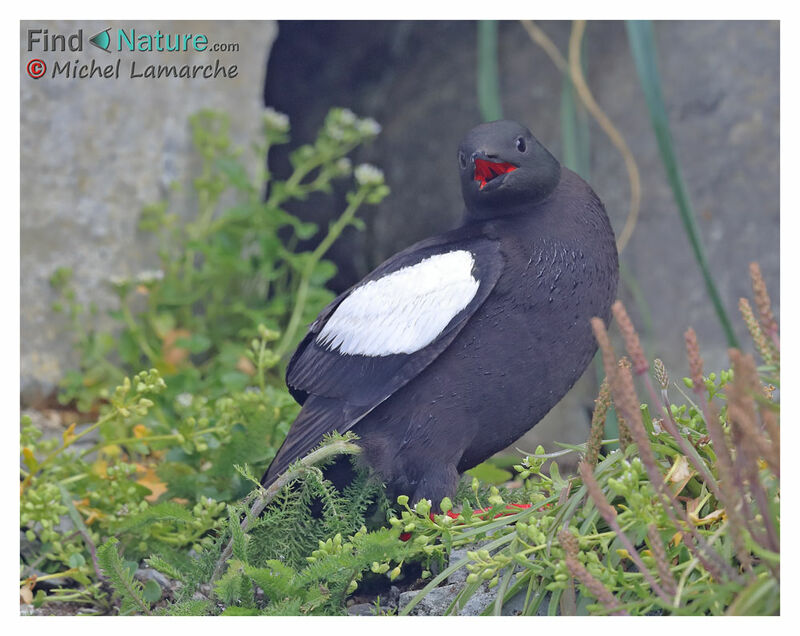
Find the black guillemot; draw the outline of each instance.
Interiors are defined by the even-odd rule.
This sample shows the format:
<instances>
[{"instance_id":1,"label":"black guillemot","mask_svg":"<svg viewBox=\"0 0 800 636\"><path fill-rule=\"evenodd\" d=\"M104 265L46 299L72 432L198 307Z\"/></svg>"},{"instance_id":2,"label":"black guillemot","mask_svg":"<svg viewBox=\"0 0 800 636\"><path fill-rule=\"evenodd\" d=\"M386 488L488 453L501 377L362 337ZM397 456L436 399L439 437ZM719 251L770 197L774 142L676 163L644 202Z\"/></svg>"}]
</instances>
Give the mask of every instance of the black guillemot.
<instances>
[{"instance_id":1,"label":"black guillemot","mask_svg":"<svg viewBox=\"0 0 800 636\"><path fill-rule=\"evenodd\" d=\"M287 386L303 407L261 483L268 485L292 463L318 445L326 433L354 431L368 466L385 482L390 495L408 494L412 502L424 498L438 504L444 496L454 496L460 473L485 460L529 431L570 390L597 351L589 320L596 315L608 322L618 283L618 258L614 234L601 201L586 182L559 163L525 126L506 120L478 125L461 142L457 155L465 207L464 223L457 229L423 240L393 256L325 308L311 326L290 361L286 376Z\"/></svg>"}]
</instances>

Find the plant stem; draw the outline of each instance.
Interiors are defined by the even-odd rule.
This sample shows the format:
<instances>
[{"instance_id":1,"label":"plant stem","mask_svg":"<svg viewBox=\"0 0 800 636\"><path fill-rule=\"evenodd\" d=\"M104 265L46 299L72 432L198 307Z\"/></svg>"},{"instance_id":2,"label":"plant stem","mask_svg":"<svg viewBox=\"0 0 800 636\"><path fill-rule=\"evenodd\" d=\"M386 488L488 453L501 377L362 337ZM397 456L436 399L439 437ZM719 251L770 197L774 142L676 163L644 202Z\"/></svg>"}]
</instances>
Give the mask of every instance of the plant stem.
<instances>
[{"instance_id":1,"label":"plant stem","mask_svg":"<svg viewBox=\"0 0 800 636\"><path fill-rule=\"evenodd\" d=\"M338 440L325 445L305 456L282 474L266 489L261 492L240 525L243 533L249 528L250 520L258 517L280 491L286 485L311 469L316 464L340 454L357 454L361 452L361 448L354 443L342 440ZM213 574L210 581L212 585L222 573L223 567L232 554L233 539L231 539L219 558Z\"/></svg>"},{"instance_id":2,"label":"plant stem","mask_svg":"<svg viewBox=\"0 0 800 636\"><path fill-rule=\"evenodd\" d=\"M80 570L77 568L71 568L62 572L54 573L40 576L36 576L36 582L55 579L55 578L70 577L74 573ZM19 582L21 586L25 584L33 577L29 577Z\"/></svg>"},{"instance_id":3,"label":"plant stem","mask_svg":"<svg viewBox=\"0 0 800 636\"><path fill-rule=\"evenodd\" d=\"M680 605L681 597L689 575L696 567L699 562L699 558L695 555L689 563L679 581L674 598L674 606L679 607ZM722 534L727 526L727 522L723 522L711 538L710 544L713 544Z\"/></svg>"},{"instance_id":4,"label":"plant stem","mask_svg":"<svg viewBox=\"0 0 800 636\"><path fill-rule=\"evenodd\" d=\"M661 419L665 429L673 437L683 453L695 468L698 473L703 479L709 489L719 501L722 499L717 482L708 467L702 459L696 449L680 434L677 423L673 417L668 400L666 401L659 400L649 375L645 372L642 376L646 387L654 404L662 407L665 417Z\"/></svg>"},{"instance_id":5,"label":"plant stem","mask_svg":"<svg viewBox=\"0 0 800 636\"><path fill-rule=\"evenodd\" d=\"M121 438L112 440L103 441L88 449L82 452L80 457L83 457L103 448L112 445L121 445L130 443L160 441L177 440L182 436L178 433L170 434L150 436ZM212 427L192 433L192 438L198 437L210 433L224 431L225 427Z\"/></svg>"},{"instance_id":6,"label":"plant stem","mask_svg":"<svg viewBox=\"0 0 800 636\"><path fill-rule=\"evenodd\" d=\"M135 338L140 347L153 365L157 363L158 357L143 336L140 328L136 323L129 306L124 298L121 302L121 310L124 321Z\"/></svg>"},{"instance_id":7,"label":"plant stem","mask_svg":"<svg viewBox=\"0 0 800 636\"><path fill-rule=\"evenodd\" d=\"M264 358L267 344L265 339L261 337L258 357L257 372L260 391L263 393L266 387L265 380Z\"/></svg>"},{"instance_id":8,"label":"plant stem","mask_svg":"<svg viewBox=\"0 0 800 636\"><path fill-rule=\"evenodd\" d=\"M58 455L70 446L86 435L95 430L105 423L113 419L118 414L116 409L103 416L94 424L86 428L80 433L65 440L62 446L53 451L40 463L30 473L21 484L20 491L21 492L30 485L32 478L36 475Z\"/></svg>"},{"instance_id":9,"label":"plant stem","mask_svg":"<svg viewBox=\"0 0 800 636\"><path fill-rule=\"evenodd\" d=\"M59 486L61 494L62 502L67 508L68 514L72 521L77 531L82 537L89 552L93 567L100 581L107 582L106 578L103 574L97 558L96 546L83 520L72 499L72 495L66 488L62 482Z\"/></svg>"},{"instance_id":10,"label":"plant stem","mask_svg":"<svg viewBox=\"0 0 800 636\"><path fill-rule=\"evenodd\" d=\"M352 197L346 209L336 221L330 225L328 233L309 257L304 268L298 288L296 300L288 325L279 344L274 351L279 358L283 357L292 345L304 312L310 285L310 281L315 267L320 260L346 227L350 224L357 210L366 196L365 188L360 188Z\"/></svg>"}]
</instances>

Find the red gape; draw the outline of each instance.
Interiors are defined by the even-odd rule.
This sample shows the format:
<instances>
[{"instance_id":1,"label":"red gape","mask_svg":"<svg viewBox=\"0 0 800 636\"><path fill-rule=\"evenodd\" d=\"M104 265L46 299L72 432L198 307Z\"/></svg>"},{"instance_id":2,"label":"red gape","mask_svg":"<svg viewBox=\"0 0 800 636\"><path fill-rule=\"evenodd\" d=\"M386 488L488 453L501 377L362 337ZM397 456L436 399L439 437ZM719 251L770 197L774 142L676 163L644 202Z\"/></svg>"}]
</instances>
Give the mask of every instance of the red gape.
<instances>
[{"instance_id":1,"label":"red gape","mask_svg":"<svg viewBox=\"0 0 800 636\"><path fill-rule=\"evenodd\" d=\"M499 175L507 173L517 169L517 166L506 162L494 162L482 159L475 159L475 165L474 180L479 181L481 190L490 181Z\"/></svg>"}]
</instances>

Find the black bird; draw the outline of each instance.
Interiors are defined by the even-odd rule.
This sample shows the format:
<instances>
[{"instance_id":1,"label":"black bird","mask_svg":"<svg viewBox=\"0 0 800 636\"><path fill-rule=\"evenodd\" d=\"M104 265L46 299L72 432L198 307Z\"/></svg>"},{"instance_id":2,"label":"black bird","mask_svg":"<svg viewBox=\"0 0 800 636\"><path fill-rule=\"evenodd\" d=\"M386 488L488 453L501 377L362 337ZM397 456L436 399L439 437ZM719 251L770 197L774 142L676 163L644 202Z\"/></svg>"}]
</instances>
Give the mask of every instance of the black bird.
<instances>
[{"instance_id":1,"label":"black bird","mask_svg":"<svg viewBox=\"0 0 800 636\"><path fill-rule=\"evenodd\" d=\"M557 161L529 130L513 121L497 121L476 126L461 142L457 156L466 211L461 227L421 241L395 255L327 306L313 323L291 359L286 376L287 386L302 408L285 441L261 482L268 485L293 462L319 444L324 433L355 431L365 462L384 480L391 495L408 494L413 502L425 497L435 503L454 494L460 474L504 448L526 433L564 396L582 374L596 350L589 319L598 315L608 322L618 282L618 258L614 235L603 205L588 184Z\"/></svg>"}]
</instances>

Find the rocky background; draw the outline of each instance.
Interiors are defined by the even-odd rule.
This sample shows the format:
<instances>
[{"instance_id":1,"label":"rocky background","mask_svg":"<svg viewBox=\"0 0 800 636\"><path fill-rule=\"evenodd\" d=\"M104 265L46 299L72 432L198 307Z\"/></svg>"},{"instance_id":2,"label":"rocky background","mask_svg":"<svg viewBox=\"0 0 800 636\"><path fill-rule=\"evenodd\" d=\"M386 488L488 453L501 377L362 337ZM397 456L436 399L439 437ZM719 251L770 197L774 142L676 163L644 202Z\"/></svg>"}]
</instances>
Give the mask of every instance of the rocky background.
<instances>
[{"instance_id":1,"label":"rocky background","mask_svg":"<svg viewBox=\"0 0 800 636\"><path fill-rule=\"evenodd\" d=\"M50 309L56 298L48 280L57 267L72 267L79 302L96 304L101 316L116 305L108 279L113 276L131 277L142 271L157 269L156 246L136 230L142 206L160 201L174 181L188 189L190 175L196 174L187 117L206 107L231 113L233 139L244 145L261 127L262 95L267 58L278 27L272 22L137 21L22 21L20 26L21 64L21 386L23 405L39 403L51 393L64 373L77 363L69 338L65 338L64 320ZM138 33L206 33L211 43L239 43L239 52L225 53L104 52L87 43L88 37L107 28L135 28ZM237 64L238 77L227 79L131 79L123 75L129 60L134 59L138 70L150 64L207 64L217 58L225 65ZM48 65L74 59L106 65L119 58L123 59L120 79L29 78L24 68L30 58L42 58ZM55 53L27 52L27 30L31 28L65 35L83 29L84 51ZM174 211L185 213L193 202L175 199Z\"/></svg>"},{"instance_id":2,"label":"rocky background","mask_svg":"<svg viewBox=\"0 0 800 636\"><path fill-rule=\"evenodd\" d=\"M59 321L49 309L54 298L46 280L59 265L73 266L81 297L108 309L112 297L104 282L112 274L133 274L150 266L153 250L136 235L136 218L142 205L158 199L171 181L185 179L190 170L187 116L202 107L230 111L238 139L246 140L259 124L259 112L264 103L291 115L294 144L311 140L330 106L343 106L378 120L385 130L358 158L383 167L393 194L376 209L366 211L367 232L347 234L332 250L340 271L333 283L338 290L350 285L391 254L425 236L456 226L462 214L454 151L461 136L481 119L476 98L476 26L474 22L346 22L202 23L190 27L222 41L241 42L239 79L174 84L45 81L22 77L22 401L29 403L46 396L73 361ZM738 297L749 294L748 262L758 260L777 303L779 267L779 27L777 22L658 22L656 31L663 88L676 148L718 288L743 343L748 340L737 310ZM629 287L621 284L620 295L639 326L653 318L647 353L661 357L676 378L686 373L682 334L689 325L696 329L709 370L727 365L726 344L687 242L669 189L622 22L591 22L586 35L587 79L596 99L623 134L640 168L643 189L641 219L621 259L639 285L648 312L634 302ZM563 78L518 22L500 23L499 68L504 116L526 123L556 156L562 155L559 110ZM629 188L622 159L595 123L591 123L591 181L619 233L627 215ZM577 390L520 446L528 450L541 440L583 441L594 389L592 374L587 374ZM344 206L340 198L314 197L295 210L297 214L324 224ZM568 21L539 24L565 53L570 27ZM287 152L275 149L270 159L276 173L288 170ZM161 21L151 29L187 31ZM55 30L73 28L59 23L36 24Z\"/></svg>"}]
</instances>

